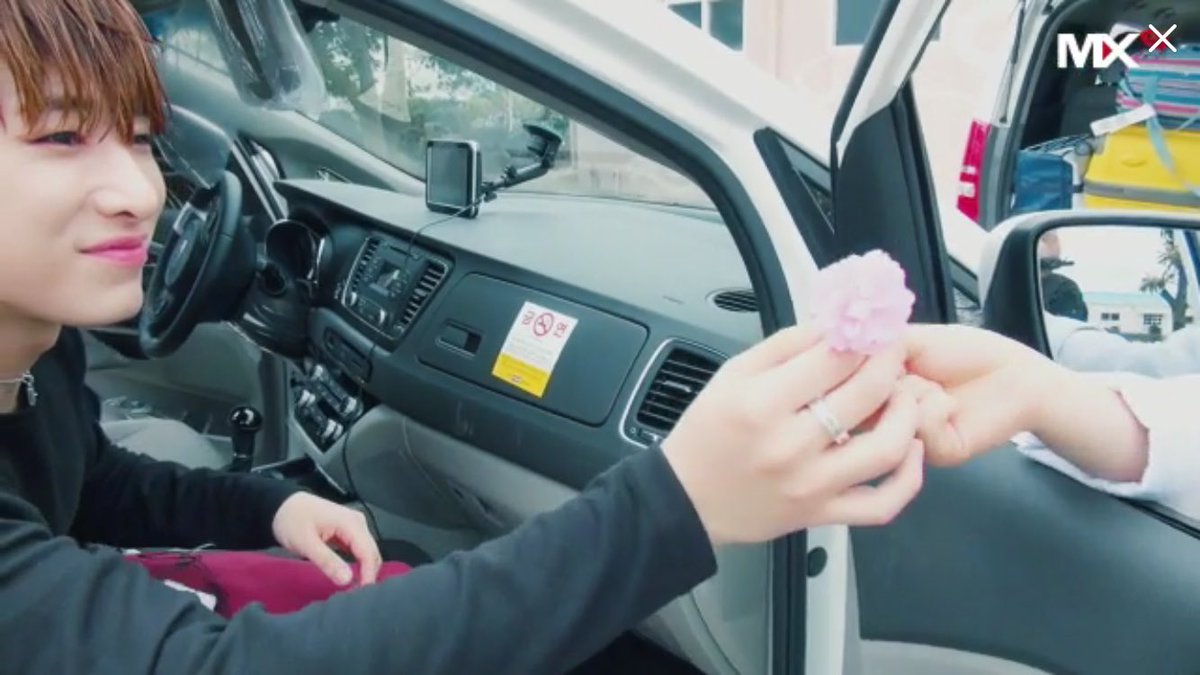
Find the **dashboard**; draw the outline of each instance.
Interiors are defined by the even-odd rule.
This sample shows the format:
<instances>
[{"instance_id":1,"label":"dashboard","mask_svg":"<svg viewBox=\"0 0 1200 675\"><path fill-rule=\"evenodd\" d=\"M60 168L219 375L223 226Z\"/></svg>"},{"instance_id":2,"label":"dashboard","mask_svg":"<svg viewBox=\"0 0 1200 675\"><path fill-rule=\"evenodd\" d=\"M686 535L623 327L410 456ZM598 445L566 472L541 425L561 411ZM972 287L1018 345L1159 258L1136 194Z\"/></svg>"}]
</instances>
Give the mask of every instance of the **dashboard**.
<instances>
[{"instance_id":1,"label":"dashboard","mask_svg":"<svg viewBox=\"0 0 1200 675\"><path fill-rule=\"evenodd\" d=\"M294 414L318 454L328 452L367 409L381 403L426 426L576 490L625 455L659 441L724 360L762 336L746 270L733 239L716 214L698 210L610 200L507 193L471 220L432 215L419 197L337 182L286 180L276 186L289 205L289 216L267 232L267 255L284 277L303 284L308 351L302 376L292 382Z\"/></svg>"}]
</instances>

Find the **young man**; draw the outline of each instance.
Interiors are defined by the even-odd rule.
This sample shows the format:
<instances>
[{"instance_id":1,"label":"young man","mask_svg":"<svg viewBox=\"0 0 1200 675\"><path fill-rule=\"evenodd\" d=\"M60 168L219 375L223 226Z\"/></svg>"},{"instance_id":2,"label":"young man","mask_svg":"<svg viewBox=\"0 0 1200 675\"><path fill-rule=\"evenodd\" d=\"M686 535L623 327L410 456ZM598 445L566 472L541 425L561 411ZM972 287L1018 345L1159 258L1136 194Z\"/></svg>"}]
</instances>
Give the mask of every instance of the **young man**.
<instances>
[{"instance_id":1,"label":"young man","mask_svg":"<svg viewBox=\"0 0 1200 675\"><path fill-rule=\"evenodd\" d=\"M881 523L893 517L919 489L923 467L915 398L896 391L904 358L900 347L868 359L829 351L811 331L785 330L726 363L660 447L639 453L610 470L578 498L479 548L278 617L251 605L226 622L191 595L167 587L109 547L80 547L80 543L126 546L215 544L236 549L282 544L337 575L343 571L324 541L336 538L363 562L370 583L379 556L358 514L274 483L157 463L112 445L97 424L96 401L84 384L85 363L78 328L108 324L133 316L142 302L140 271L165 192L148 144L165 123L163 98L144 27L125 0L0 0L0 224L6 236L0 254L0 648L5 670L26 675L188 673L320 674L429 673L561 673L715 571L714 544L765 541L802 528L829 523ZM874 430L849 438L840 425L851 430L884 409Z\"/></svg>"}]
</instances>

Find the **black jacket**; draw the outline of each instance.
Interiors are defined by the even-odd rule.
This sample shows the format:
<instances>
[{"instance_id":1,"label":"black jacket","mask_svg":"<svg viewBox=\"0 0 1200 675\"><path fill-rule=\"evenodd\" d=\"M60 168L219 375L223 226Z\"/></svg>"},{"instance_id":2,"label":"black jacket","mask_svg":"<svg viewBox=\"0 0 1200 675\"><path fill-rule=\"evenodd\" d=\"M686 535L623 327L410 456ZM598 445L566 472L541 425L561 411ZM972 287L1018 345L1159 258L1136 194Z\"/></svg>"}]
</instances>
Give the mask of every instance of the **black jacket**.
<instances>
[{"instance_id":1,"label":"black jacket","mask_svg":"<svg viewBox=\"0 0 1200 675\"><path fill-rule=\"evenodd\" d=\"M99 428L97 400L84 383L84 355L80 335L70 329L34 369L39 399L34 407L0 418L0 660L4 671L32 675L107 673L301 675L403 673L562 673L620 633L715 572L713 552L693 507L658 449L642 452L611 469L579 497L553 512L532 519L510 535L370 587L347 592L288 616L271 616L252 606L228 622L204 608L193 596L170 589L108 547L81 547L79 542L128 547L190 546L211 542L230 549L273 545L270 528L275 510L295 488L266 478L192 470L134 455L110 443Z\"/></svg>"}]
</instances>

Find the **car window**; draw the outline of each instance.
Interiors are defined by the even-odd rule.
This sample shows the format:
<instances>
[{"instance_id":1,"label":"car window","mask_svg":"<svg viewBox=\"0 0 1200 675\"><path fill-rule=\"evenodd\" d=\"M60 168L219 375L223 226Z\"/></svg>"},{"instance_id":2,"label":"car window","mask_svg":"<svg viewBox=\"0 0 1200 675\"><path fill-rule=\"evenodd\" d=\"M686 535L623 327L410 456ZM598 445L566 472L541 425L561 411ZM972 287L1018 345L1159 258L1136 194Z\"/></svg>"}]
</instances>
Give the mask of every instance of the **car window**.
<instances>
[{"instance_id":1,"label":"car window","mask_svg":"<svg viewBox=\"0 0 1200 675\"><path fill-rule=\"evenodd\" d=\"M546 176L511 189L517 190L632 200L716 210L711 201L695 183L673 169L630 150L572 118L458 64L337 13L303 2L294 2L290 12L280 16L277 4L214 5L206 0L183 0L167 14L146 16L147 24L160 41L167 58L184 59L227 77L247 104L299 113L417 179L424 180L426 141L447 138L476 141L481 149L483 179L495 179L510 166L529 158L527 124L542 125L563 138L555 165Z\"/></svg>"},{"instance_id":2,"label":"car window","mask_svg":"<svg viewBox=\"0 0 1200 675\"><path fill-rule=\"evenodd\" d=\"M532 122L557 132L564 139L555 168L546 176L516 189L627 199L710 208L713 204L694 183L673 170L634 153L567 116L457 64L353 20L329 14L313 22L305 36L324 77L326 103L318 114L306 113L317 122L419 179L425 176L425 144L429 139L450 138L474 140L481 146L484 178L493 178L526 152L527 134L522 125Z\"/></svg>"},{"instance_id":3,"label":"car window","mask_svg":"<svg viewBox=\"0 0 1200 675\"><path fill-rule=\"evenodd\" d=\"M151 15L144 18L152 34L161 41L162 45L172 53L189 58L203 65L223 73L228 72L228 65L218 39L212 16L201 0L184 0L172 13L159 16Z\"/></svg>"}]
</instances>

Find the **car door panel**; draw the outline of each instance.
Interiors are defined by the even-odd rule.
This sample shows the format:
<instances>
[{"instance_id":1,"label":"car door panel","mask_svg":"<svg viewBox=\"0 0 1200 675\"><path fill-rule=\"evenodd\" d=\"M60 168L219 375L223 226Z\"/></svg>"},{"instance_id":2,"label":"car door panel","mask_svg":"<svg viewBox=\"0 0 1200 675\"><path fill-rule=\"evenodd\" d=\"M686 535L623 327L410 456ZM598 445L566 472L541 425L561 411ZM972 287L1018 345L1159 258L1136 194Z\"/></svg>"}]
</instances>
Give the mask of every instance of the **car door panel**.
<instances>
[{"instance_id":1,"label":"car door panel","mask_svg":"<svg viewBox=\"0 0 1200 675\"><path fill-rule=\"evenodd\" d=\"M972 652L907 643L878 641L863 641L862 646L862 672L873 673L886 673L890 675L1050 675L1048 671L1030 667L1016 662Z\"/></svg>"},{"instance_id":2,"label":"car door panel","mask_svg":"<svg viewBox=\"0 0 1200 675\"><path fill-rule=\"evenodd\" d=\"M881 5L836 115L830 135L830 178L832 219L815 221L804 213L796 194L811 189L800 176L802 170L793 160L790 172L780 161L770 161L773 176L816 264L824 266L848 255L879 248L889 253L906 271L909 286L918 297L913 316L920 321L948 321L954 314L954 302L944 244L937 220L937 204L925 188L932 183L908 79L949 0L891 0ZM784 673L816 672L811 655L819 653L822 661L838 663L837 672L852 672L862 664L850 580L855 576L852 542L845 527L830 527L819 537L808 537L805 566L791 565L785 593L776 600L781 607L795 608L791 600L805 584L819 605L832 606L834 598L818 596L819 592L837 592L840 611L815 614L811 603L807 609L809 622L821 624L820 631L810 628L803 661L793 648ZM775 152L776 159L797 153ZM895 32L886 30L889 26L902 28Z\"/></svg>"},{"instance_id":3,"label":"car door panel","mask_svg":"<svg viewBox=\"0 0 1200 675\"><path fill-rule=\"evenodd\" d=\"M1194 672L1200 661L1200 644L1195 639L1194 615L1200 606L1200 540L1129 503L1094 490L1029 459L1008 446L955 469L930 469L922 492L903 516L886 529L854 531L863 638L939 646L990 655L1061 673Z\"/></svg>"}]
</instances>

